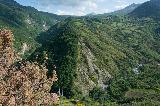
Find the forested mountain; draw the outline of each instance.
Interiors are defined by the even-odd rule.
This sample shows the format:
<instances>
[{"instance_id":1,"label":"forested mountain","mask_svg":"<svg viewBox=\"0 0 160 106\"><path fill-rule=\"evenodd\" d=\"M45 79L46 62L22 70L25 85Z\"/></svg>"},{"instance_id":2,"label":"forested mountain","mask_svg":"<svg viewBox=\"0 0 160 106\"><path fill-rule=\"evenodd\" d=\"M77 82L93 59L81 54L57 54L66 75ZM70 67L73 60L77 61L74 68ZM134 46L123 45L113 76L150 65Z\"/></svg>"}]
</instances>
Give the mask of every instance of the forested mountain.
<instances>
[{"instance_id":1,"label":"forested mountain","mask_svg":"<svg viewBox=\"0 0 160 106\"><path fill-rule=\"evenodd\" d=\"M0 24L1 28L7 27L13 31L15 41L14 43L15 47L25 59L33 63L37 63L40 67L45 64L48 71L47 75L52 77L55 64L58 77L58 81L52 85L51 92L55 92L59 90L59 92L69 99L74 99L88 106L94 106L98 103L102 106L117 106L121 105L126 106L131 106L160 105L160 33L159 4L159 0L152 0L139 5L134 4L116 13L117 14L124 14L122 15L116 15L112 14L108 15L99 15L80 17L59 16L54 14L40 12L31 7L25 7L11 0L0 0ZM33 54L25 56L26 50L30 50L28 52Z\"/></svg>"},{"instance_id":2,"label":"forested mountain","mask_svg":"<svg viewBox=\"0 0 160 106\"><path fill-rule=\"evenodd\" d=\"M142 18L143 17L151 17L157 19L157 18L160 19L160 0L151 0L149 1L144 3L133 11L133 12L130 13L131 16Z\"/></svg>"},{"instance_id":3,"label":"forested mountain","mask_svg":"<svg viewBox=\"0 0 160 106\"><path fill-rule=\"evenodd\" d=\"M113 12L112 14L124 15L130 13L136 9L137 7L141 5L142 4L136 4L134 3L128 6L123 9Z\"/></svg>"},{"instance_id":4,"label":"forested mountain","mask_svg":"<svg viewBox=\"0 0 160 106\"><path fill-rule=\"evenodd\" d=\"M15 45L14 45L17 50L23 54L24 50L23 52L23 49L31 50L28 52L31 52L35 50L36 46L38 46L38 45L35 41L36 36L43 31L47 30L49 27L62 20L66 18L68 16L60 16L53 14L43 12L39 12L39 11L32 7L26 7L19 4L13 0L0 0L0 28L8 28L13 30L13 33L15 37Z\"/></svg>"},{"instance_id":5,"label":"forested mountain","mask_svg":"<svg viewBox=\"0 0 160 106\"><path fill-rule=\"evenodd\" d=\"M33 60L40 61L38 62L43 63L44 57L47 52L49 58L48 63L55 64L57 67L57 73L59 77L58 83L53 86L52 90L62 89L64 96L69 98L74 97L80 99L86 99L87 96L92 98L102 103L109 101L113 101L122 104L126 104L130 105L135 103L139 104L148 103L151 99L150 105L159 104L160 95L159 93L160 81L159 77L160 73L159 71L160 67L160 39L159 35L160 21L157 21L151 18L141 19L136 19L130 18L126 16L110 16L103 18L69 18L57 24L49 29L48 31L37 38L37 41L43 45L31 56ZM35 56L39 56L38 60L36 60Z\"/></svg>"}]
</instances>

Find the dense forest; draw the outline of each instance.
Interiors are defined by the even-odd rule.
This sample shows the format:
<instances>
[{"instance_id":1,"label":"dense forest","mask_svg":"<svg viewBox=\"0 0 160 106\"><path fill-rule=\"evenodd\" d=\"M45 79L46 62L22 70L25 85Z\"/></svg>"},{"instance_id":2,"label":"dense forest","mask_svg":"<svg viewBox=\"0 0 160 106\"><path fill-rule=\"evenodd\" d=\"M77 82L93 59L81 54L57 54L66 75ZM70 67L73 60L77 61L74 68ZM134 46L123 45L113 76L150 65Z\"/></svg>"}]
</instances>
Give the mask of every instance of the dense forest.
<instances>
[{"instance_id":1,"label":"dense forest","mask_svg":"<svg viewBox=\"0 0 160 106\"><path fill-rule=\"evenodd\" d=\"M58 79L59 80L50 85L50 93L59 92L60 98L60 104L64 99L68 101L70 106L80 103L80 105L91 106L120 106L118 105L127 106L160 106L160 29L160 0L153 0L140 4L133 4L122 10L117 11L113 13L107 14L78 17L70 16L60 16L53 14L41 12L31 7L24 7L12 0L1 0L0 3L1 12L0 17L0 28L8 28L13 31L15 41L13 41L13 46L16 54L18 54L24 61L30 63L22 63L39 67L44 65L45 69L38 69L38 73L40 70L46 72L45 81L47 78L52 78L55 73L55 66ZM21 59L20 62L15 64L21 64ZM12 68L17 67L13 65Z\"/></svg>"},{"instance_id":2,"label":"dense forest","mask_svg":"<svg viewBox=\"0 0 160 106\"><path fill-rule=\"evenodd\" d=\"M52 90L60 88L63 89L64 95L69 98L73 97L78 98L84 99L87 97L97 101L101 103L107 103L108 101L120 103L124 103L128 104L136 102L148 102L147 100L151 100L149 102L154 104L154 101L159 101L159 74L160 51L159 49L160 45L159 41L160 41L158 30L159 30L159 21L155 21L154 19L150 18L139 19L139 20L130 18L125 16L110 16L103 18L85 18L81 19L73 18L69 18L59 23L52 27L45 33L41 36L37 38L38 42L42 42L42 47L38 48L37 50L31 57L39 56L38 60L41 64L43 60L44 53L48 52L49 59L49 63L57 65L57 73L59 77L58 84L53 86ZM33 57L32 60L36 60ZM152 99L151 95L154 97Z\"/></svg>"}]
</instances>

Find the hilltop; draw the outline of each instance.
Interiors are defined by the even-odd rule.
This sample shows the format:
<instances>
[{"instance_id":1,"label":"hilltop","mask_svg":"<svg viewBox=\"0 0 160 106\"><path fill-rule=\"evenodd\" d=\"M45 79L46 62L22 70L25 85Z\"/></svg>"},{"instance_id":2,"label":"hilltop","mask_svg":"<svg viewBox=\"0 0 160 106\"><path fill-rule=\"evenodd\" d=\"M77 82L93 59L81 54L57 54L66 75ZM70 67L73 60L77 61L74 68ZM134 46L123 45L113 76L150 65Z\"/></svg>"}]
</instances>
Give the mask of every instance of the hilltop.
<instances>
[{"instance_id":1,"label":"hilltop","mask_svg":"<svg viewBox=\"0 0 160 106\"><path fill-rule=\"evenodd\" d=\"M148 1L144 3L140 6L134 10L134 11L129 14L130 15L133 17L137 17L141 18L146 17L151 17L156 19L160 19L160 0L152 0Z\"/></svg>"}]
</instances>

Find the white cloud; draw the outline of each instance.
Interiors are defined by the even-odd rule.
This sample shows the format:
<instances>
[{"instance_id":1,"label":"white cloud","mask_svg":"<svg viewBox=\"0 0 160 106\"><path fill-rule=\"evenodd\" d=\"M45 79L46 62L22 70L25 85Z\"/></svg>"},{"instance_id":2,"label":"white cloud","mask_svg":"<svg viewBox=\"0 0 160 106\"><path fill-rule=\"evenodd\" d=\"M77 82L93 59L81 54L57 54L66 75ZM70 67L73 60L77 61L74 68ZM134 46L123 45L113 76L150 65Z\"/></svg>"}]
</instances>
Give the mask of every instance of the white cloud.
<instances>
[{"instance_id":1,"label":"white cloud","mask_svg":"<svg viewBox=\"0 0 160 106\"><path fill-rule=\"evenodd\" d=\"M131 3L131 1L127 0L34 0L32 1L36 3L32 3L38 10L43 11L54 13L61 15L76 15L80 16L88 14L93 12L98 14L111 12L117 10L121 9L125 7ZM34 4L37 3L37 5Z\"/></svg>"},{"instance_id":2,"label":"white cloud","mask_svg":"<svg viewBox=\"0 0 160 106\"><path fill-rule=\"evenodd\" d=\"M74 15L74 13L62 10L57 10L56 14L61 15L66 15L67 14Z\"/></svg>"},{"instance_id":3,"label":"white cloud","mask_svg":"<svg viewBox=\"0 0 160 106\"><path fill-rule=\"evenodd\" d=\"M76 15L81 16L87 14L88 12L92 12L98 9L97 2L96 0L39 0L39 7L44 7L40 9L42 10L40 11L45 11L43 10L50 12L52 12L53 14L53 12L60 15ZM99 2L101 2L104 0L99 0Z\"/></svg>"},{"instance_id":4,"label":"white cloud","mask_svg":"<svg viewBox=\"0 0 160 106\"><path fill-rule=\"evenodd\" d=\"M128 6L128 4L123 4L125 5L118 5L114 7L117 9L122 9Z\"/></svg>"},{"instance_id":5,"label":"white cloud","mask_svg":"<svg viewBox=\"0 0 160 106\"><path fill-rule=\"evenodd\" d=\"M115 9L117 10L122 9L129 5L129 3L125 0L117 0L116 3Z\"/></svg>"},{"instance_id":6,"label":"white cloud","mask_svg":"<svg viewBox=\"0 0 160 106\"><path fill-rule=\"evenodd\" d=\"M50 5L47 5L46 8L48 7L49 9L49 7L52 8L59 8L55 13L59 15L73 15L82 16L92 12L96 13L100 14L98 13L108 12L109 10L105 8L99 7L97 4L97 1L95 0L80 0L82 1L78 0L73 0L75 1L70 0L66 0L66 1L70 1L70 3L61 3L64 1L62 0L61 0L58 2L63 4L56 5L54 4L51 5L51 2ZM105 0L99 0L98 2L102 2ZM75 4L77 3L79 2L79 4Z\"/></svg>"},{"instance_id":7,"label":"white cloud","mask_svg":"<svg viewBox=\"0 0 160 106\"><path fill-rule=\"evenodd\" d=\"M78 6L84 3L93 2L97 1L95 0L39 0L39 1L42 5L46 5L51 4L55 5L68 6Z\"/></svg>"}]
</instances>

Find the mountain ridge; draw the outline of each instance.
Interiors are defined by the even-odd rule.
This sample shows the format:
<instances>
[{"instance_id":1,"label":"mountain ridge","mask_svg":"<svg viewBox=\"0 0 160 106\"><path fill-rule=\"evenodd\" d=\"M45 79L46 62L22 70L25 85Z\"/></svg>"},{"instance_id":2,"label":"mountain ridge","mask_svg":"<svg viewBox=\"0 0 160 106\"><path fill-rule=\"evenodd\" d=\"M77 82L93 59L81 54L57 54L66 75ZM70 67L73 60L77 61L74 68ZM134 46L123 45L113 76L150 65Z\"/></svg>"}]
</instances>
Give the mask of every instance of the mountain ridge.
<instances>
[{"instance_id":1,"label":"mountain ridge","mask_svg":"<svg viewBox=\"0 0 160 106\"><path fill-rule=\"evenodd\" d=\"M151 0L149 1L148 1L144 3L133 11L134 12L129 13L130 16L135 17L141 18L145 17L149 17L157 19L160 19L160 4L159 6L160 2L159 0Z\"/></svg>"},{"instance_id":2,"label":"mountain ridge","mask_svg":"<svg viewBox=\"0 0 160 106\"><path fill-rule=\"evenodd\" d=\"M103 16L116 15L126 15L133 11L142 4L136 4L134 3L122 9L114 11L115 12L111 12L102 14L93 14L91 13L85 16L92 17L103 17L101 16L105 17Z\"/></svg>"},{"instance_id":3,"label":"mountain ridge","mask_svg":"<svg viewBox=\"0 0 160 106\"><path fill-rule=\"evenodd\" d=\"M28 45L30 47L28 51L25 52L25 57L27 56L35 50L39 45L35 40L36 36L37 36L42 32L46 30L52 26L53 25L62 20L63 20L69 16L60 16L53 14L45 12L38 11L38 10L32 7L27 6L23 6L13 0L0 0L0 13L1 11L0 18L0 28L7 28L12 30L15 38L14 45L15 48L17 52L20 52L22 47L24 43Z\"/></svg>"},{"instance_id":4,"label":"mountain ridge","mask_svg":"<svg viewBox=\"0 0 160 106\"><path fill-rule=\"evenodd\" d=\"M156 67L159 62L159 49L155 48L158 47L159 43L157 35L155 31L159 26L157 22L153 20L149 20L146 22L141 21L133 20L127 17L113 16L109 16L105 18L94 18L89 19L73 18L69 18L57 24L47 31L44 35L40 36L39 41L42 42L42 46L31 56L33 61L35 56L38 55L38 60L39 62L43 61L43 53L48 53L49 57L49 63L56 64L57 68L57 75L58 73L60 83L57 84L52 90L60 88L63 89L64 95L68 97L76 96L85 96L89 95L89 92L96 87L104 88L111 92L116 96L120 98L124 92L121 92L120 86L117 81L124 82L130 85L125 85L125 89L127 90L127 86L131 88L135 88L134 83L135 82L139 81L146 84L150 87L150 84L145 82L145 80L140 80L141 75L145 74L144 68L148 71L152 70L146 67L149 65L154 64L153 66L156 74L158 70ZM116 86L119 89L112 89ZM145 88L142 83L142 88L146 89ZM154 43L158 45L156 47ZM133 82L130 80L134 80ZM115 92L119 92L118 94ZM155 30L151 29L154 28Z\"/></svg>"}]
</instances>

